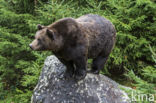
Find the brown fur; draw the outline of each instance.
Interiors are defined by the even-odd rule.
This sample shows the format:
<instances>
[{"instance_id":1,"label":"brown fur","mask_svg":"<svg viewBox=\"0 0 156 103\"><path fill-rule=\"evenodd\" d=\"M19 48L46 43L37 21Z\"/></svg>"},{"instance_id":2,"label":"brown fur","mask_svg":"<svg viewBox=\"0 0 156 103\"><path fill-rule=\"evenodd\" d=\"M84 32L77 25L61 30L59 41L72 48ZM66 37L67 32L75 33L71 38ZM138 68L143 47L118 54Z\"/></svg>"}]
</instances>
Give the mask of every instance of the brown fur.
<instances>
[{"instance_id":1,"label":"brown fur","mask_svg":"<svg viewBox=\"0 0 156 103\"><path fill-rule=\"evenodd\" d=\"M89 14L84 16L83 16L76 19L70 18L66 18L59 20L56 22L48 26L44 26L44 27L40 25L38 27L39 31L37 31L35 38L35 39L30 46L32 49L37 50L51 50L58 58L61 62L67 66L67 70L65 74L66 77L70 77L74 75L75 78L79 80L85 77L86 73L86 65L88 57L93 59L92 70L93 73L99 73L99 70L102 69L114 45L116 36L116 32L114 27L111 22L102 17L101 17L97 15ZM40 45L38 39L42 39L42 43Z\"/></svg>"}]
</instances>

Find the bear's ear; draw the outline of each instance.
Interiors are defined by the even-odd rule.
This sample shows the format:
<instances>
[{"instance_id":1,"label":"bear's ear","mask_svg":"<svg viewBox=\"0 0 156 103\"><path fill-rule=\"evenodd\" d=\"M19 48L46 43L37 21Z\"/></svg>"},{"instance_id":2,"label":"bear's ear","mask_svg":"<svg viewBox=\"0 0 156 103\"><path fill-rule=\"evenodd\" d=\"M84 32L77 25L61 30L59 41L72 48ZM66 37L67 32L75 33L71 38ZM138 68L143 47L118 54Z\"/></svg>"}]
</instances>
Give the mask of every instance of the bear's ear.
<instances>
[{"instance_id":1,"label":"bear's ear","mask_svg":"<svg viewBox=\"0 0 156 103\"><path fill-rule=\"evenodd\" d=\"M46 34L50 39L54 40L55 39L54 36L54 32L48 29L46 30Z\"/></svg>"},{"instance_id":2,"label":"bear's ear","mask_svg":"<svg viewBox=\"0 0 156 103\"><path fill-rule=\"evenodd\" d=\"M39 23L37 26L38 31L39 30L43 29L43 25L42 27Z\"/></svg>"}]
</instances>

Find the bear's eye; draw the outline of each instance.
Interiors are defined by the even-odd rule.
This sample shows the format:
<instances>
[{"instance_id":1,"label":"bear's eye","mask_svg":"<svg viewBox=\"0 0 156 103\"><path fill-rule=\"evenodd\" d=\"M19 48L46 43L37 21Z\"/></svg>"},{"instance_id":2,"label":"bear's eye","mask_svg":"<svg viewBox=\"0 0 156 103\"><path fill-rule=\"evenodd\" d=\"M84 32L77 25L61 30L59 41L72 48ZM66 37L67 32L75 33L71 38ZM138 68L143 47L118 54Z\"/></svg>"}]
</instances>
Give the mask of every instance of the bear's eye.
<instances>
[{"instance_id":1,"label":"bear's eye","mask_svg":"<svg viewBox=\"0 0 156 103\"><path fill-rule=\"evenodd\" d=\"M38 45L42 44L42 43L41 39L37 39L38 41Z\"/></svg>"},{"instance_id":2,"label":"bear's eye","mask_svg":"<svg viewBox=\"0 0 156 103\"><path fill-rule=\"evenodd\" d=\"M41 41L41 39L38 39L36 40Z\"/></svg>"}]
</instances>

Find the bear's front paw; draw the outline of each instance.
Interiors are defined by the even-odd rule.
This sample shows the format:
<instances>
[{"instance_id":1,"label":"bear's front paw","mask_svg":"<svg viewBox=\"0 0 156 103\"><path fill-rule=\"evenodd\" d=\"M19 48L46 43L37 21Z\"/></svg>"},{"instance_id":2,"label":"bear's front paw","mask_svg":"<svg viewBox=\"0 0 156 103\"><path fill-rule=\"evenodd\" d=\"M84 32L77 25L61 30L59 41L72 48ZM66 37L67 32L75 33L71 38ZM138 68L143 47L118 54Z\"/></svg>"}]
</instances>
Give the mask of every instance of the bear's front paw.
<instances>
[{"instance_id":1,"label":"bear's front paw","mask_svg":"<svg viewBox=\"0 0 156 103\"><path fill-rule=\"evenodd\" d=\"M74 78L79 81L80 80L84 79L87 73L86 74L86 70L79 70L75 72L75 74Z\"/></svg>"},{"instance_id":2,"label":"bear's front paw","mask_svg":"<svg viewBox=\"0 0 156 103\"><path fill-rule=\"evenodd\" d=\"M64 74L64 78L67 79L69 79L73 77L73 72L66 71Z\"/></svg>"}]
</instances>

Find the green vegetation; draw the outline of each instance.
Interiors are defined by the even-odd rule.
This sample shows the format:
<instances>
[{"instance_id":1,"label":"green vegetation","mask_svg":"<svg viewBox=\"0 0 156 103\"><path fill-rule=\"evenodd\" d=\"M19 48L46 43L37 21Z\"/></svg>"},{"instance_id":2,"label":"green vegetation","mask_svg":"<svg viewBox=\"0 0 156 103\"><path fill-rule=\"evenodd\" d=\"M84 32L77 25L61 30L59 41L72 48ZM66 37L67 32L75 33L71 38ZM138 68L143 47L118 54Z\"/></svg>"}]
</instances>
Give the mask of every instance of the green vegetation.
<instances>
[{"instance_id":1,"label":"green vegetation","mask_svg":"<svg viewBox=\"0 0 156 103\"><path fill-rule=\"evenodd\" d=\"M116 45L112 52L108 61L105 67L101 73L106 75L112 78L125 85L131 86L141 93L148 94L156 94L156 40L156 2L153 0L39 0L0 0L0 103L29 103L32 93L32 91L36 84L46 56L50 55L50 52L36 52L29 49L28 45L33 39L36 29L37 24L47 25L61 18L68 17L73 17L75 18L89 13L98 14L112 21L115 26L117 30L117 36ZM148 101L144 101L144 103L149 103Z\"/></svg>"}]
</instances>

